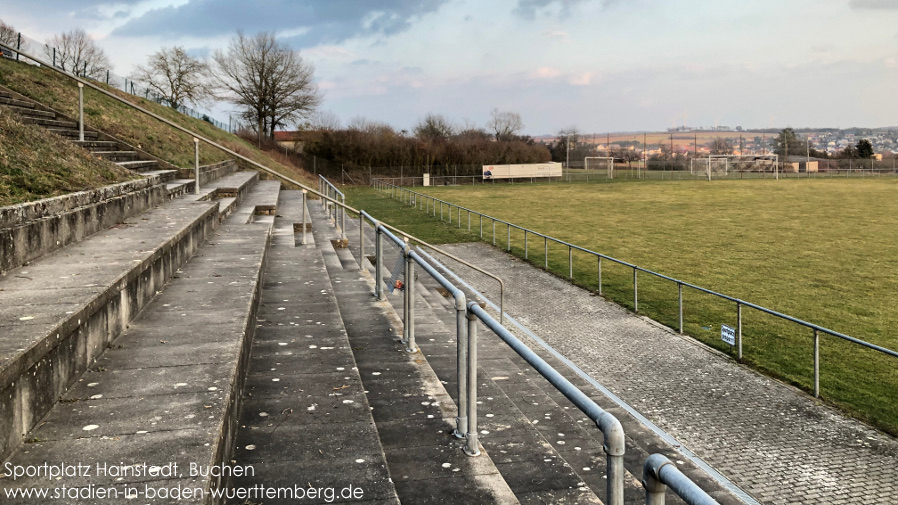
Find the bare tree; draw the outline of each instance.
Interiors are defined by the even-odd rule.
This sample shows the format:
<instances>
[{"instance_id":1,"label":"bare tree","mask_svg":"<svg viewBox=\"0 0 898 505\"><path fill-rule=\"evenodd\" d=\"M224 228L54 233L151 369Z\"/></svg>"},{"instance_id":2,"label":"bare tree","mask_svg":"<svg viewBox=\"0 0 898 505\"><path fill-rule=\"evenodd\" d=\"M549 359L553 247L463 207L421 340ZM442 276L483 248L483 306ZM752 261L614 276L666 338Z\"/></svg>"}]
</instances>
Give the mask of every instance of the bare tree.
<instances>
[{"instance_id":1,"label":"bare tree","mask_svg":"<svg viewBox=\"0 0 898 505\"><path fill-rule=\"evenodd\" d=\"M323 111L319 110L312 114L306 124L306 129L320 131L334 131L339 130L342 126L339 116L330 110Z\"/></svg>"},{"instance_id":2,"label":"bare tree","mask_svg":"<svg viewBox=\"0 0 898 505\"><path fill-rule=\"evenodd\" d=\"M188 102L198 105L207 102L214 94L214 89L208 79L208 65L203 61L189 55L183 47L176 46L172 47L164 47L155 53L149 56L146 66L138 66L132 74L132 79L146 83L149 88L165 98L171 108L177 109Z\"/></svg>"},{"instance_id":3,"label":"bare tree","mask_svg":"<svg viewBox=\"0 0 898 505\"><path fill-rule=\"evenodd\" d=\"M74 30L56 35L48 40L44 48L46 55L52 58L54 47L56 51L55 61L57 66L78 76L97 78L101 77L111 66L105 53L83 29L74 29Z\"/></svg>"},{"instance_id":4,"label":"bare tree","mask_svg":"<svg viewBox=\"0 0 898 505\"><path fill-rule=\"evenodd\" d=\"M428 113L425 117L414 126L413 131L416 137L422 140L445 140L452 136L455 130L451 123L441 114Z\"/></svg>"},{"instance_id":5,"label":"bare tree","mask_svg":"<svg viewBox=\"0 0 898 505\"><path fill-rule=\"evenodd\" d=\"M5 23L4 21L0 20L0 42L6 45L14 48L17 46L18 38L18 34L13 26Z\"/></svg>"},{"instance_id":6,"label":"bare tree","mask_svg":"<svg viewBox=\"0 0 898 505\"><path fill-rule=\"evenodd\" d=\"M314 82L314 68L285 44L278 42L273 32L263 32L251 37L246 36L239 30L237 36L231 40L227 50L216 50L212 57L216 67L214 73L221 87L227 92L232 103L243 109L243 117L256 124L260 141L263 134L273 138L273 132L280 126L296 124L307 118L320 104L321 96Z\"/></svg>"},{"instance_id":7,"label":"bare tree","mask_svg":"<svg viewBox=\"0 0 898 505\"><path fill-rule=\"evenodd\" d=\"M523 129L524 126L520 114L513 112L503 112L495 107L491 113L491 119L486 123L486 127L490 130L494 132L497 141L503 141L512 140L517 132Z\"/></svg>"},{"instance_id":8,"label":"bare tree","mask_svg":"<svg viewBox=\"0 0 898 505\"><path fill-rule=\"evenodd\" d=\"M727 155L732 154L733 148L731 144L727 139L717 136L708 143L708 145L711 154L716 155Z\"/></svg>"}]
</instances>

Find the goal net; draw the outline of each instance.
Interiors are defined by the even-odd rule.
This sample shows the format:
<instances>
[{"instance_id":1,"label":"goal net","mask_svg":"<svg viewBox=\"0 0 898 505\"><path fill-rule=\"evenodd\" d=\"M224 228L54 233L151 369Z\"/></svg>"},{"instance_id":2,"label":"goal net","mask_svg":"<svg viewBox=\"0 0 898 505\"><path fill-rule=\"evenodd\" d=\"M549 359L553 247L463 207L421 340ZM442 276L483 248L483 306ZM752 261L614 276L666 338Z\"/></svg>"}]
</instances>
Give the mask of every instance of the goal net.
<instances>
[{"instance_id":1,"label":"goal net","mask_svg":"<svg viewBox=\"0 0 898 505\"><path fill-rule=\"evenodd\" d=\"M728 175L731 168L731 160L727 157L710 157L708 158L694 158L690 160L690 170L692 175L700 177L719 177Z\"/></svg>"},{"instance_id":2,"label":"goal net","mask_svg":"<svg viewBox=\"0 0 898 505\"><path fill-rule=\"evenodd\" d=\"M613 179L614 161L614 157L584 157L584 167L586 171L602 171L606 172L609 179Z\"/></svg>"}]
</instances>

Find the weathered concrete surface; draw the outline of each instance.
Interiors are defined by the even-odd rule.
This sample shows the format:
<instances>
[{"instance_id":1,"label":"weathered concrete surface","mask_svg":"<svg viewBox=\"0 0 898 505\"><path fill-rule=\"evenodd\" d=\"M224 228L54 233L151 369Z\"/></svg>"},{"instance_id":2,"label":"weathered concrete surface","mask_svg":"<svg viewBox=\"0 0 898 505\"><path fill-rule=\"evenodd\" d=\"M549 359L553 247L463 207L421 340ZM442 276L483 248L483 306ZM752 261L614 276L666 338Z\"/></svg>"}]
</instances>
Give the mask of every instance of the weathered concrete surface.
<instances>
[{"instance_id":1,"label":"weathered concrete surface","mask_svg":"<svg viewBox=\"0 0 898 505\"><path fill-rule=\"evenodd\" d=\"M188 259L216 225L217 203L177 201L164 204L120 225L96 234L88 239L12 271L0 279L0 436L0 457L6 456L22 443L24 435L43 417L75 378L82 374L93 361L155 295L176 269Z\"/></svg>"},{"instance_id":2,"label":"weathered concrete surface","mask_svg":"<svg viewBox=\"0 0 898 505\"><path fill-rule=\"evenodd\" d=\"M270 229L269 224L245 224L227 221L207 241L154 300L65 395L28 438L30 442L8 459L13 465L68 464L100 465L141 464L164 466L176 462L180 471L174 475L131 475L121 478L111 475L74 476L51 482L40 478L0 479L0 489L33 488L52 486L131 486L143 493L145 485L154 488L181 486L198 487L206 491L219 487L221 478L190 474L190 463L202 466L229 464L241 391L246 370ZM125 503L124 494L113 500L72 500L65 503ZM177 503L213 503L208 493L198 499L183 500ZM11 503L36 503L28 500L7 500ZM148 499L152 503L166 503Z\"/></svg>"},{"instance_id":3,"label":"weathered concrete surface","mask_svg":"<svg viewBox=\"0 0 898 505\"><path fill-rule=\"evenodd\" d=\"M165 189L158 177L153 176L145 179L130 181L101 188L0 208L0 276L12 269L19 267L44 255L82 240L97 232L118 224L166 201L167 197Z\"/></svg>"},{"instance_id":4,"label":"weathered concrete surface","mask_svg":"<svg viewBox=\"0 0 898 505\"><path fill-rule=\"evenodd\" d=\"M738 365L728 358L587 292L484 244L446 245L446 251L461 256L504 278L510 294L506 302L508 312L598 381L674 437L756 499L765 504L875 504L895 502L898 495L898 441L826 407L804 393ZM494 300L499 299L492 282L461 267L455 270Z\"/></svg>"},{"instance_id":5,"label":"weathered concrete surface","mask_svg":"<svg viewBox=\"0 0 898 505\"><path fill-rule=\"evenodd\" d=\"M200 187L201 187L238 171L239 167L235 160L227 160L218 163L200 166ZM182 168L178 170L178 177L182 179L195 179L195 168Z\"/></svg>"},{"instance_id":6,"label":"weathered concrete surface","mask_svg":"<svg viewBox=\"0 0 898 505\"><path fill-rule=\"evenodd\" d=\"M442 384L420 353L408 354L400 342L401 322L389 303L375 301L372 297L373 279L355 265L342 263L330 241L339 237L319 205L311 205L310 210L315 218L313 227L316 243L321 251L331 280L344 323L367 395L399 498L404 503L518 503L517 499L498 471L488 451L475 458L467 457L461 450L462 442L451 435L455 425L456 408Z\"/></svg>"},{"instance_id":7,"label":"weathered concrete surface","mask_svg":"<svg viewBox=\"0 0 898 505\"><path fill-rule=\"evenodd\" d=\"M253 465L256 475L233 479L234 488L250 488L257 485L292 489L296 486L334 488L336 496L302 500L250 498L250 502L275 503L328 503L359 502L398 503L375 426L321 254L312 242L304 246L295 246L294 223L301 221L301 192L284 190L280 195L274 235L266 269L258 320L237 438L235 458L239 465ZM340 496L340 492L350 486L360 489L361 496Z\"/></svg>"}]
</instances>

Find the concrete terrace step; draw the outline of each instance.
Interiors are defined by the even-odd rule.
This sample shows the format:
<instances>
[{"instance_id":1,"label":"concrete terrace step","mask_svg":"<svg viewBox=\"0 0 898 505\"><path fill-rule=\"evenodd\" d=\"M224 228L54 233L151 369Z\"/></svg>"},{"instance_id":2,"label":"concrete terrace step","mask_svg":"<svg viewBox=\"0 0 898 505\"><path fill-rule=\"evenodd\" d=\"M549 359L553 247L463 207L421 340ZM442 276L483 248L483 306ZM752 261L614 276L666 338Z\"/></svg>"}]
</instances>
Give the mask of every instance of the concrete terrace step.
<instances>
[{"instance_id":1,"label":"concrete terrace step","mask_svg":"<svg viewBox=\"0 0 898 505\"><path fill-rule=\"evenodd\" d=\"M6 97L0 97L0 104L5 105L9 105L24 108L30 109L34 109L35 107L34 103L29 102L16 99L11 97L8 93Z\"/></svg>"},{"instance_id":2,"label":"concrete terrace step","mask_svg":"<svg viewBox=\"0 0 898 505\"><path fill-rule=\"evenodd\" d=\"M40 117L26 117L28 116L22 118L22 122L28 124L35 124L50 128L78 128L78 123L70 121L51 119Z\"/></svg>"},{"instance_id":3,"label":"concrete terrace step","mask_svg":"<svg viewBox=\"0 0 898 505\"><path fill-rule=\"evenodd\" d=\"M138 160L138 153L135 151L90 151L95 155L114 162L134 161Z\"/></svg>"},{"instance_id":4,"label":"concrete terrace step","mask_svg":"<svg viewBox=\"0 0 898 505\"><path fill-rule=\"evenodd\" d=\"M50 127L52 128L47 128L48 131L54 133L70 140L77 140L79 137L79 129L61 128L54 128ZM98 137L98 133L94 131L85 131L84 134L85 139L96 140Z\"/></svg>"},{"instance_id":5,"label":"concrete terrace step","mask_svg":"<svg viewBox=\"0 0 898 505\"><path fill-rule=\"evenodd\" d=\"M166 188L171 198L176 198L193 192L195 183L195 181L187 179L169 179L166 184ZM220 214L224 211L220 205L219 212ZM171 171L173 176L177 174L177 171ZM144 172L145 175L148 172Z\"/></svg>"},{"instance_id":6,"label":"concrete terrace step","mask_svg":"<svg viewBox=\"0 0 898 505\"><path fill-rule=\"evenodd\" d=\"M31 265L12 270L0 281L0 390L0 458L23 443L25 434L48 412L56 400L138 313L179 266L190 257L216 224L217 205L209 202L172 201L147 211L107 230L99 232L78 243L36 260Z\"/></svg>"},{"instance_id":7,"label":"concrete terrace step","mask_svg":"<svg viewBox=\"0 0 898 505\"><path fill-rule=\"evenodd\" d=\"M140 172L151 170L158 168L158 162L151 160L139 160L137 161L126 161L114 162L118 165L124 168L135 171Z\"/></svg>"},{"instance_id":8,"label":"concrete terrace step","mask_svg":"<svg viewBox=\"0 0 898 505\"><path fill-rule=\"evenodd\" d=\"M143 176L159 176L161 182L167 183L171 182L175 180L178 173L178 170L157 170L155 171L149 171L143 172Z\"/></svg>"},{"instance_id":9,"label":"concrete terrace step","mask_svg":"<svg viewBox=\"0 0 898 505\"><path fill-rule=\"evenodd\" d=\"M274 221L281 184L279 180L267 180L255 182L254 191L250 193L244 198L242 203L233 214L232 219L247 223L257 221L270 223ZM237 198L236 196L226 197L227 198Z\"/></svg>"},{"instance_id":10,"label":"concrete terrace step","mask_svg":"<svg viewBox=\"0 0 898 505\"><path fill-rule=\"evenodd\" d=\"M114 151L120 149L119 143L114 141L82 141L74 140L72 143L92 152L99 151Z\"/></svg>"},{"instance_id":11,"label":"concrete terrace step","mask_svg":"<svg viewBox=\"0 0 898 505\"><path fill-rule=\"evenodd\" d=\"M0 91L0 98L10 98L13 96L8 92L4 91Z\"/></svg>"},{"instance_id":12,"label":"concrete terrace step","mask_svg":"<svg viewBox=\"0 0 898 505\"><path fill-rule=\"evenodd\" d=\"M236 420L254 329L262 272L270 237L271 225L228 222L216 231L141 314L106 351L29 437L33 442L10 458L11 463L22 466L75 461L95 468L97 464L141 461L151 465L177 464L180 472L173 477L133 475L121 479L92 473L90 477L66 478L65 485L74 487L109 486L121 493L109 503L125 503L125 485L143 491L145 485L154 488L221 488L222 478L189 475L190 464L227 465L231 459ZM46 482L36 478L15 481L0 480L0 487L41 487ZM178 503L211 503L209 496L178 501Z\"/></svg>"},{"instance_id":13,"label":"concrete terrace step","mask_svg":"<svg viewBox=\"0 0 898 505\"><path fill-rule=\"evenodd\" d=\"M301 221L301 192L284 190L280 195L273 239L265 272L265 278L238 433L235 459L237 465L253 465L256 475L235 479L234 486L245 489L262 483L268 487L334 487L337 492L353 484L363 494L355 500L334 499L330 502L399 503L390 477L369 406L320 252L314 245L297 246L293 224ZM249 503L296 503L301 500L269 500L251 496ZM321 496L301 503L328 503L327 496Z\"/></svg>"},{"instance_id":14,"label":"concrete terrace step","mask_svg":"<svg viewBox=\"0 0 898 505\"><path fill-rule=\"evenodd\" d=\"M57 116L51 112L42 111L31 108L21 107L19 106L7 105L6 108L22 116L26 117L30 117L53 118Z\"/></svg>"},{"instance_id":15,"label":"concrete terrace step","mask_svg":"<svg viewBox=\"0 0 898 505\"><path fill-rule=\"evenodd\" d=\"M310 208L313 217L315 242L322 254L333 284L340 310L368 398L399 498L404 503L519 503L487 453L475 458L465 456L461 449L462 442L452 436L458 409L421 354L407 354L399 340L401 323L389 303L373 301L371 278L365 272L344 270L330 242L336 235L333 226L326 222L324 212L313 204Z\"/></svg>"}]
</instances>

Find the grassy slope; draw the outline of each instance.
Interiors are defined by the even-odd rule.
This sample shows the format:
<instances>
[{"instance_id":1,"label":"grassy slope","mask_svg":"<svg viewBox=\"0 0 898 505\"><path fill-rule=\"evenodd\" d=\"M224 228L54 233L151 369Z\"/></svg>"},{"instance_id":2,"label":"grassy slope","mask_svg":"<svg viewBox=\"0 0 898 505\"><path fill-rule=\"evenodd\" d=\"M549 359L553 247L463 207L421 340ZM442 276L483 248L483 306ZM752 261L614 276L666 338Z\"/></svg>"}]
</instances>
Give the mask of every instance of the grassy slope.
<instances>
[{"instance_id":1,"label":"grassy slope","mask_svg":"<svg viewBox=\"0 0 898 505\"><path fill-rule=\"evenodd\" d=\"M194 144L191 136L180 132L158 121L91 89L85 88L85 120L86 124L135 145L164 160L181 167L192 167L194 163ZM78 117L78 97L77 88L73 81L51 70L0 58L0 84L47 105L73 118ZM219 129L204 121L189 117L151 101L109 88L114 93L166 119L198 133L242 155L293 178L308 182L313 181L308 175L294 168L279 163L236 136ZM201 146L200 155L201 165L230 159L230 155L213 147Z\"/></svg>"},{"instance_id":2,"label":"grassy slope","mask_svg":"<svg viewBox=\"0 0 898 505\"><path fill-rule=\"evenodd\" d=\"M92 157L84 150L65 142L60 142L59 138L40 127L20 123L16 117L0 107L0 207L98 187L135 178L135 174L108 161Z\"/></svg>"},{"instance_id":3,"label":"grassy slope","mask_svg":"<svg viewBox=\"0 0 898 505\"><path fill-rule=\"evenodd\" d=\"M782 312L893 349L898 348L898 336L894 332L898 318L898 242L894 233L898 220L898 179L859 179L853 180L721 181L710 184L699 181L584 184L504 185L427 189L430 194L644 267ZM823 397L894 434L898 432L898 361L824 335L821 341L821 385ZM806 389L812 388L812 331L745 308L743 315L745 360L749 364ZM730 347L720 341L720 324L736 325L735 304L687 290L685 294L685 332L710 345L730 353ZM639 279L639 311L670 326L677 327L677 287L642 274ZM603 266L603 289L606 296L632 309L632 271L606 262ZM574 253L575 281L596 290L596 259ZM550 246L549 263L554 272L567 277L567 248ZM538 266L544 262L542 241L530 240L529 257ZM512 232L512 251L523 256L523 235ZM497 243L504 250L507 231L499 225ZM491 226L485 226L487 240Z\"/></svg>"}]
</instances>

